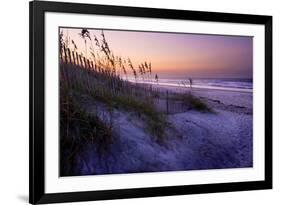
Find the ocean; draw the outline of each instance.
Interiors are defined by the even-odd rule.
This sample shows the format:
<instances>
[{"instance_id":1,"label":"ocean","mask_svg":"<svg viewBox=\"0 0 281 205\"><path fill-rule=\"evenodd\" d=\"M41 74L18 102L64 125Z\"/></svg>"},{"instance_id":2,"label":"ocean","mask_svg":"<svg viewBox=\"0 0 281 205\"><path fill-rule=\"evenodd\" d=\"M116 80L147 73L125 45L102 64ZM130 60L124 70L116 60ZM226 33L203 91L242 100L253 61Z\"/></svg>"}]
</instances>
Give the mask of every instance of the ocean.
<instances>
[{"instance_id":1,"label":"ocean","mask_svg":"<svg viewBox=\"0 0 281 205\"><path fill-rule=\"evenodd\" d=\"M234 78L236 79L224 78L192 78L192 87L195 88L223 90L236 91L252 92L253 87L253 83L252 79L242 79ZM166 78L159 78L158 82L154 79L137 80L138 83L155 84L165 86L186 87L190 87L190 79L188 78L174 78L170 79ZM137 82L134 79L130 78L129 81L133 82Z\"/></svg>"}]
</instances>

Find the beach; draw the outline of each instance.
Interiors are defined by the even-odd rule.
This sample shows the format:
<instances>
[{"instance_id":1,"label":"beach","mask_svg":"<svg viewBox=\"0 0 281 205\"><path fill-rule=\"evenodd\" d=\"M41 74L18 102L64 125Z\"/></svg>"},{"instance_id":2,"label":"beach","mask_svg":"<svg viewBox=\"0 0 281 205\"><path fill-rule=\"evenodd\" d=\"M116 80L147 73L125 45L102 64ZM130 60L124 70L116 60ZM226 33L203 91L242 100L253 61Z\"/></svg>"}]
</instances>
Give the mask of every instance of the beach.
<instances>
[{"instance_id":1,"label":"beach","mask_svg":"<svg viewBox=\"0 0 281 205\"><path fill-rule=\"evenodd\" d=\"M77 175L129 173L160 171L175 171L228 168L243 168L252 166L252 93L248 92L234 91L229 91L193 88L193 89L170 86L166 86L152 85L161 92L191 93L204 101L212 108L212 112L202 112L191 109L185 112L179 112L168 115L168 120L171 125L166 131L166 137L162 144L157 142L145 131L145 125L134 112L127 112L120 110L114 110L113 116L113 129L116 134L112 140L112 143L108 152L101 155L97 155L97 151L98 147L94 144L87 144L78 156L76 165ZM105 121L109 121L109 117L106 113L101 105L99 105L99 117ZM84 104L87 104L87 112L91 113L95 108L90 106L89 100L84 99Z\"/></svg>"},{"instance_id":2,"label":"beach","mask_svg":"<svg viewBox=\"0 0 281 205\"><path fill-rule=\"evenodd\" d=\"M59 34L59 76L60 88L59 93L60 139L60 176L73 176L135 173L240 168L248 168L253 166L253 125L253 86L252 37L169 33L111 30L79 28L67 28L61 27Z\"/></svg>"},{"instance_id":3,"label":"beach","mask_svg":"<svg viewBox=\"0 0 281 205\"><path fill-rule=\"evenodd\" d=\"M230 110L234 112L239 112L252 113L253 99L252 92L247 89L242 90L242 89L238 90L234 89L223 90L223 88L219 89L205 88L195 88L174 86L153 84L153 86L161 91L165 92L166 91L177 93L190 93L202 99L207 103L214 109L221 110Z\"/></svg>"}]
</instances>

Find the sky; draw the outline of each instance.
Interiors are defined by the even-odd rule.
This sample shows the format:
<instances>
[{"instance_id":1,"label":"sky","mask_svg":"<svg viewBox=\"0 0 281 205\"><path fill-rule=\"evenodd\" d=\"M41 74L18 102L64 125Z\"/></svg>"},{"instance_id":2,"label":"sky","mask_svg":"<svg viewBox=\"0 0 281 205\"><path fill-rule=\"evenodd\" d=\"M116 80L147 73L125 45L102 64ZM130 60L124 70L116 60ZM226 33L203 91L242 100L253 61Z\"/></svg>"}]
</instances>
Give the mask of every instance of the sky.
<instances>
[{"instance_id":1,"label":"sky","mask_svg":"<svg viewBox=\"0 0 281 205\"><path fill-rule=\"evenodd\" d=\"M246 36L230 36L218 35L198 34L176 33L152 32L131 31L109 30L104 29L103 31L110 48L116 56L121 56L125 59L130 58L135 68L144 61L151 62L153 73L157 74L166 78L171 77L215 78L252 78L253 62L253 41L252 37ZM63 33L65 38L67 36L76 43L78 50L86 55L85 43L79 34L82 29L66 28L59 28ZM101 39L101 29L87 29L90 33L91 38L94 39L94 35ZM87 39L87 56L89 56L89 47L91 43ZM97 49L93 40L94 49Z\"/></svg>"}]
</instances>

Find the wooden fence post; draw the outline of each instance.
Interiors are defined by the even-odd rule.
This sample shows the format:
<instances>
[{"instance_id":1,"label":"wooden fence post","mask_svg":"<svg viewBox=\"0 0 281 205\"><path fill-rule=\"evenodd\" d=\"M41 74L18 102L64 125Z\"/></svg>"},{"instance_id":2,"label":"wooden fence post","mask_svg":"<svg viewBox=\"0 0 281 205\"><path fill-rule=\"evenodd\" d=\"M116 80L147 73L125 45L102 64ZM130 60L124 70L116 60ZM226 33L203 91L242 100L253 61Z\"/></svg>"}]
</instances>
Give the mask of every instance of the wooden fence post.
<instances>
[{"instance_id":1,"label":"wooden fence post","mask_svg":"<svg viewBox=\"0 0 281 205\"><path fill-rule=\"evenodd\" d=\"M74 51L72 51L73 61L73 65L77 65L75 57Z\"/></svg>"},{"instance_id":2,"label":"wooden fence post","mask_svg":"<svg viewBox=\"0 0 281 205\"><path fill-rule=\"evenodd\" d=\"M77 61L77 64L78 66L82 64L79 62L79 56L77 52L75 52Z\"/></svg>"},{"instance_id":3,"label":"wooden fence post","mask_svg":"<svg viewBox=\"0 0 281 205\"><path fill-rule=\"evenodd\" d=\"M64 46L64 56L65 62L63 62L67 64L68 62L68 57L65 45Z\"/></svg>"},{"instance_id":4,"label":"wooden fence post","mask_svg":"<svg viewBox=\"0 0 281 205\"><path fill-rule=\"evenodd\" d=\"M88 68L91 69L91 67L89 59L87 59Z\"/></svg>"},{"instance_id":5,"label":"wooden fence post","mask_svg":"<svg viewBox=\"0 0 281 205\"><path fill-rule=\"evenodd\" d=\"M169 98L168 94L169 96L168 91L167 89L166 94L166 112L168 115L169 111L169 103L168 102Z\"/></svg>"},{"instance_id":6,"label":"wooden fence post","mask_svg":"<svg viewBox=\"0 0 281 205\"><path fill-rule=\"evenodd\" d=\"M79 66L83 67L82 57L80 53L79 56L79 58L81 65Z\"/></svg>"},{"instance_id":7,"label":"wooden fence post","mask_svg":"<svg viewBox=\"0 0 281 205\"><path fill-rule=\"evenodd\" d=\"M63 48L60 44L60 60L62 64L63 62Z\"/></svg>"},{"instance_id":8,"label":"wooden fence post","mask_svg":"<svg viewBox=\"0 0 281 205\"><path fill-rule=\"evenodd\" d=\"M67 50L69 58L69 63L72 64L71 53L69 48L67 48Z\"/></svg>"},{"instance_id":9,"label":"wooden fence post","mask_svg":"<svg viewBox=\"0 0 281 205\"><path fill-rule=\"evenodd\" d=\"M87 58L83 57L84 64L84 68L87 68L86 59Z\"/></svg>"},{"instance_id":10,"label":"wooden fence post","mask_svg":"<svg viewBox=\"0 0 281 205\"><path fill-rule=\"evenodd\" d=\"M94 64L92 60L91 62L91 65L93 70L95 70Z\"/></svg>"}]
</instances>

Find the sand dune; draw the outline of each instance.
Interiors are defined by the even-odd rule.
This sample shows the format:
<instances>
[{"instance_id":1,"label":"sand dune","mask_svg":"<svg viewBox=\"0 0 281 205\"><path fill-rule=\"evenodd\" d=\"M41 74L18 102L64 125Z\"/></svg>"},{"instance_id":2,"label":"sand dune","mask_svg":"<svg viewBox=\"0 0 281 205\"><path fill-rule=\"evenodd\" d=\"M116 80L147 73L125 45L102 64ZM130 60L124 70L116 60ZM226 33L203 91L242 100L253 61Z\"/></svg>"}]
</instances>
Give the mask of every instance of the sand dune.
<instances>
[{"instance_id":1,"label":"sand dune","mask_svg":"<svg viewBox=\"0 0 281 205\"><path fill-rule=\"evenodd\" d=\"M205 169L252 167L252 114L251 110L252 104L252 94L247 92L238 92L203 89L192 89L192 94L204 99L213 109L214 113L207 113L191 110L186 112L168 115L168 121L172 124L172 128L166 130L166 138L163 143L156 142L150 135L144 131L145 124L132 112L127 112L120 110L114 110L114 123L113 121L115 136L108 152L99 156L97 152L97 146L93 144L85 145L82 151L77 158L77 175L122 173L129 173L142 172ZM184 89L171 87L159 86L162 91L168 90L171 92L188 92ZM104 120L110 119L106 117L106 109L100 104L98 108L100 117ZM95 108L90 106L91 103L87 102L87 109L88 112Z\"/></svg>"}]
</instances>

